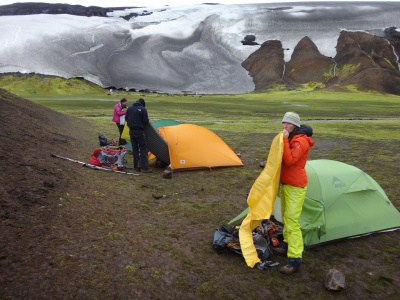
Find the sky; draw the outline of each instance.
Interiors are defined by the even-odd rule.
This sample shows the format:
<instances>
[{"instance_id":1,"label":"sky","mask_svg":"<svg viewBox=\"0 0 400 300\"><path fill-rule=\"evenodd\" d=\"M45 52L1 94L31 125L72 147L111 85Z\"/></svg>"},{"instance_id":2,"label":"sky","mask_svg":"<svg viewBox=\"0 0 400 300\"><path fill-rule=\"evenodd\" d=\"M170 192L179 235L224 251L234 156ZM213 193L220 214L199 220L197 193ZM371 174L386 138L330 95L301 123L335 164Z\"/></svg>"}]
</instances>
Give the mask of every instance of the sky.
<instances>
[{"instance_id":1,"label":"sky","mask_svg":"<svg viewBox=\"0 0 400 300\"><path fill-rule=\"evenodd\" d=\"M272 1L264 0L218 0L220 1L214 0L46 0L42 0L36 1L32 0L28 1L8 0L0 0L0 5L4 5L11 4L19 2L34 2L57 3L65 3L75 5L93 6L110 7L126 7L130 6L143 7L157 6L170 5L189 5L205 3L235 4L265 3L269 3L298 2L320 2L322 1L314 0L297 1L289 0ZM361 1L366 1L364 0L358 0Z\"/></svg>"}]
</instances>

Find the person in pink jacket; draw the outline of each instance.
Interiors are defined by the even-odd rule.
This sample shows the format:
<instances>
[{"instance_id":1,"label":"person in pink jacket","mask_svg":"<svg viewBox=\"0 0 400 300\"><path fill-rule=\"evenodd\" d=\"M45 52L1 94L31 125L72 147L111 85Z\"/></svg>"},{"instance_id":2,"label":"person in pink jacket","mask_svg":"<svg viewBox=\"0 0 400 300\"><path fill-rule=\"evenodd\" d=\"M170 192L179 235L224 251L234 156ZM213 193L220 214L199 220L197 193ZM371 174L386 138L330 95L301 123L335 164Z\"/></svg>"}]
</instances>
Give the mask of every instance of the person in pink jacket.
<instances>
[{"instance_id":1,"label":"person in pink jacket","mask_svg":"<svg viewBox=\"0 0 400 300\"><path fill-rule=\"evenodd\" d=\"M126 144L126 141L123 139L121 137L124 127L126 110L128 105L128 102L126 98L122 98L114 107L114 110L112 120L112 122L115 122L118 128L119 132L119 141L118 145L121 146Z\"/></svg>"},{"instance_id":2,"label":"person in pink jacket","mask_svg":"<svg viewBox=\"0 0 400 300\"><path fill-rule=\"evenodd\" d=\"M283 137L284 149L283 153L280 177L280 192L282 219L284 224L283 233L284 241L281 245L280 249L276 249L278 253L287 255L288 259L288 263L280 269L280 273L291 274L297 271L302 263L302 255L304 248L303 240L299 220L307 189L308 180L305 168L310 149L315 144L311 137L313 133L311 127L307 125L301 125L299 114L292 112L287 112L282 119L283 129Z\"/></svg>"}]
</instances>

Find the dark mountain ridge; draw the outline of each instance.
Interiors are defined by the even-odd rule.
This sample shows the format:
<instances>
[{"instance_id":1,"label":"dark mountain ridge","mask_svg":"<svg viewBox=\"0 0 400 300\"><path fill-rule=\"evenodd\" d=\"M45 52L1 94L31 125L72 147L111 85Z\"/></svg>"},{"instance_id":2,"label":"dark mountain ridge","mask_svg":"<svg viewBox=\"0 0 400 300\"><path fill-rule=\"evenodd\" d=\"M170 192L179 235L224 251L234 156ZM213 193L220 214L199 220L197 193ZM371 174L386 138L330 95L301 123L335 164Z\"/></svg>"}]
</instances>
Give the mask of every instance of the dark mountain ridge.
<instances>
[{"instance_id":1,"label":"dark mountain ridge","mask_svg":"<svg viewBox=\"0 0 400 300\"><path fill-rule=\"evenodd\" d=\"M0 6L0 16L22 15L43 14L69 14L79 16L85 16L90 17L94 16L103 17L107 17L107 13L116 10L121 10L127 8L132 8L136 6L128 7L110 7L106 8L97 6L89 6L62 4L61 3L55 4L46 3L24 2L21 3L15 3L13 4Z\"/></svg>"}]
</instances>

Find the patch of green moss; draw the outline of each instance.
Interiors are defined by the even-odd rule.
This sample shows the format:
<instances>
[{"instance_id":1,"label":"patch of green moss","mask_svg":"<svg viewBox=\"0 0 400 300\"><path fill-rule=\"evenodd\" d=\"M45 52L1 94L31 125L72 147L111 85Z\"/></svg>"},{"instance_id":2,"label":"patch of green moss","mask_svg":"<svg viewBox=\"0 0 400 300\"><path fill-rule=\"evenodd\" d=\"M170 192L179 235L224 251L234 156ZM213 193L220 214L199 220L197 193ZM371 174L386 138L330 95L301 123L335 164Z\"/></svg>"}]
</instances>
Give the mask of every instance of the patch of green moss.
<instances>
[{"instance_id":1,"label":"patch of green moss","mask_svg":"<svg viewBox=\"0 0 400 300\"><path fill-rule=\"evenodd\" d=\"M12 93L19 95L27 95L31 94L42 95L63 95L67 94L72 95L81 95L90 93L93 94L105 94L106 92L103 88L82 78L73 78L67 79L54 76L31 74L6 74L4 75L0 75L0 86L4 89Z\"/></svg>"},{"instance_id":2,"label":"patch of green moss","mask_svg":"<svg viewBox=\"0 0 400 300\"><path fill-rule=\"evenodd\" d=\"M333 70L335 65L333 64L332 63L329 67L329 69L325 72L323 73L323 77L326 81L327 80L333 77Z\"/></svg>"},{"instance_id":3,"label":"patch of green moss","mask_svg":"<svg viewBox=\"0 0 400 300\"><path fill-rule=\"evenodd\" d=\"M336 76L342 80L349 77L354 74L357 68L357 66L353 64L346 64L341 67L336 66Z\"/></svg>"}]
</instances>

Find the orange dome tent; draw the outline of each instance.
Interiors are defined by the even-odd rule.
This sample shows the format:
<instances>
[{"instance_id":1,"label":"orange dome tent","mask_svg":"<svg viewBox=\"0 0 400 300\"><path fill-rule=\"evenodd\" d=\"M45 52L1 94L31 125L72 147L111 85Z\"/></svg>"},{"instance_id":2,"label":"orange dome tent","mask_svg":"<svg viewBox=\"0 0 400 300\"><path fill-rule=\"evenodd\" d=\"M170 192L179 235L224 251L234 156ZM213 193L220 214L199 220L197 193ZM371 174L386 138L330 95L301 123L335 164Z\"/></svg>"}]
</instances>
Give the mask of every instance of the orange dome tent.
<instances>
[{"instance_id":1,"label":"orange dome tent","mask_svg":"<svg viewBox=\"0 0 400 300\"><path fill-rule=\"evenodd\" d=\"M178 125L157 128L158 133L164 138L168 145L168 149L171 169L175 170L201 168L224 167L231 166L244 166L241 160L225 142L213 132L203 127L192 124L180 124Z\"/></svg>"}]
</instances>

